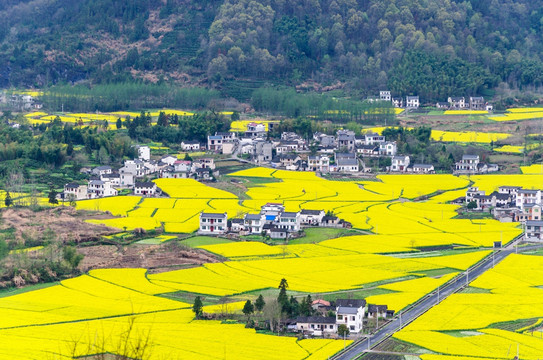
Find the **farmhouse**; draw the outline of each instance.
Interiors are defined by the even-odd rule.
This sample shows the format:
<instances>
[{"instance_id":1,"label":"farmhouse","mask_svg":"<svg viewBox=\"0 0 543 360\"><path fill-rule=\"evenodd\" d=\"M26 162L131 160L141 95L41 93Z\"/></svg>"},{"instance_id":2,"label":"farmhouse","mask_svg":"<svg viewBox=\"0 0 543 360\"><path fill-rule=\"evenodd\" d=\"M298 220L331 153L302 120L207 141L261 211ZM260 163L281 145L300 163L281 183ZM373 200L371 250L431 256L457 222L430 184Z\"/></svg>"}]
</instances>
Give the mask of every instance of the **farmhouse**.
<instances>
[{"instance_id":1,"label":"farmhouse","mask_svg":"<svg viewBox=\"0 0 543 360\"><path fill-rule=\"evenodd\" d=\"M366 301L363 299L337 299L336 302L336 323L339 327L340 324L345 324L351 333L357 333L361 331L363 327L363 320L365 315L365 311Z\"/></svg>"},{"instance_id":2,"label":"farmhouse","mask_svg":"<svg viewBox=\"0 0 543 360\"><path fill-rule=\"evenodd\" d=\"M181 142L181 147L183 151L200 151L201 147L200 142L195 140L191 140L193 141L185 141Z\"/></svg>"},{"instance_id":3,"label":"farmhouse","mask_svg":"<svg viewBox=\"0 0 543 360\"><path fill-rule=\"evenodd\" d=\"M392 159L391 164L390 171L395 172L406 172L408 167L410 163L410 159L409 156L394 156Z\"/></svg>"},{"instance_id":4,"label":"farmhouse","mask_svg":"<svg viewBox=\"0 0 543 360\"><path fill-rule=\"evenodd\" d=\"M302 209L300 215L300 220L301 224L306 225L320 225L325 214L324 210L316 210Z\"/></svg>"},{"instance_id":5,"label":"farmhouse","mask_svg":"<svg viewBox=\"0 0 543 360\"><path fill-rule=\"evenodd\" d=\"M200 220L200 224L198 233L205 235L219 235L227 233L227 213L207 213L201 212L199 220Z\"/></svg>"},{"instance_id":6,"label":"farmhouse","mask_svg":"<svg viewBox=\"0 0 543 360\"><path fill-rule=\"evenodd\" d=\"M85 185L80 185L76 183L69 183L64 186L64 190L63 199L66 200L79 200L86 199L87 197L87 186Z\"/></svg>"},{"instance_id":7,"label":"farmhouse","mask_svg":"<svg viewBox=\"0 0 543 360\"><path fill-rule=\"evenodd\" d=\"M338 332L337 331L336 319L332 317L313 316L311 317L300 317L296 318L296 330L300 332L312 334L318 336L320 336L326 333L330 334Z\"/></svg>"},{"instance_id":8,"label":"farmhouse","mask_svg":"<svg viewBox=\"0 0 543 360\"><path fill-rule=\"evenodd\" d=\"M155 183L151 182L136 182L134 188L134 194L137 195L148 196L152 196L156 195L157 191L157 187Z\"/></svg>"}]
</instances>

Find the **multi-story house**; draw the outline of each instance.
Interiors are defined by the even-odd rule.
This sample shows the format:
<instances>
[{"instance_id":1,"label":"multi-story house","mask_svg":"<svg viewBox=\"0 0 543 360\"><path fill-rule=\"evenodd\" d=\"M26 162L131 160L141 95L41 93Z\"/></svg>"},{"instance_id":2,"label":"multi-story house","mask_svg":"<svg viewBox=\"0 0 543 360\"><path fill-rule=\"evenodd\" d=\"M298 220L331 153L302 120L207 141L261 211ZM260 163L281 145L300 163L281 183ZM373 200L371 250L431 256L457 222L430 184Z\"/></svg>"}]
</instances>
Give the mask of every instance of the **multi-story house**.
<instances>
[{"instance_id":1,"label":"multi-story house","mask_svg":"<svg viewBox=\"0 0 543 360\"><path fill-rule=\"evenodd\" d=\"M406 108L411 109L416 109L420 106L419 97L420 96L406 96Z\"/></svg>"},{"instance_id":2,"label":"multi-story house","mask_svg":"<svg viewBox=\"0 0 543 360\"><path fill-rule=\"evenodd\" d=\"M85 185L80 185L76 183L69 183L64 186L64 193L63 198L65 201L78 200L87 199L87 186Z\"/></svg>"},{"instance_id":3,"label":"multi-story house","mask_svg":"<svg viewBox=\"0 0 543 360\"><path fill-rule=\"evenodd\" d=\"M330 170L330 160L328 156L324 155L316 155L314 156L309 156L308 159L308 171L312 171L324 173L328 173Z\"/></svg>"},{"instance_id":4,"label":"multi-story house","mask_svg":"<svg viewBox=\"0 0 543 360\"><path fill-rule=\"evenodd\" d=\"M227 233L227 213L207 213L201 212L199 220L199 234L208 235L219 235Z\"/></svg>"},{"instance_id":5,"label":"multi-story house","mask_svg":"<svg viewBox=\"0 0 543 360\"><path fill-rule=\"evenodd\" d=\"M351 333L359 333L363 328L363 320L365 315L366 303L365 299L337 299L336 302L336 323L339 327L340 324L345 324L348 328Z\"/></svg>"},{"instance_id":6,"label":"multi-story house","mask_svg":"<svg viewBox=\"0 0 543 360\"><path fill-rule=\"evenodd\" d=\"M390 171L395 172L406 172L408 167L410 163L410 157L408 156L393 156L391 163Z\"/></svg>"},{"instance_id":7,"label":"multi-story house","mask_svg":"<svg viewBox=\"0 0 543 360\"><path fill-rule=\"evenodd\" d=\"M300 217L300 213L298 212L282 212L279 216L278 220L278 224L277 222L279 228L284 229L290 232L295 232L300 230L301 226Z\"/></svg>"},{"instance_id":8,"label":"multi-story house","mask_svg":"<svg viewBox=\"0 0 543 360\"><path fill-rule=\"evenodd\" d=\"M245 227L250 234L261 234L263 230L263 228L266 222L265 220L266 218L264 214L260 213L258 214L246 214L244 218L244 221Z\"/></svg>"},{"instance_id":9,"label":"multi-story house","mask_svg":"<svg viewBox=\"0 0 543 360\"><path fill-rule=\"evenodd\" d=\"M464 97L448 97L449 108L452 109L457 110L466 108L466 104L465 99Z\"/></svg>"}]
</instances>

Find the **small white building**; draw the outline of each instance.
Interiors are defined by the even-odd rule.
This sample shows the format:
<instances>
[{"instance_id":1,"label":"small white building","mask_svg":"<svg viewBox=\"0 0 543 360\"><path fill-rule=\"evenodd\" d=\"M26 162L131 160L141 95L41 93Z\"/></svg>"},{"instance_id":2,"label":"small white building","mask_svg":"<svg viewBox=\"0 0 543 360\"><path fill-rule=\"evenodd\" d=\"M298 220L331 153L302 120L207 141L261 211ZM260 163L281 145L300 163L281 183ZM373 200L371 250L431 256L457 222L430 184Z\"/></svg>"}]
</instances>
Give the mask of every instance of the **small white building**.
<instances>
[{"instance_id":1,"label":"small white building","mask_svg":"<svg viewBox=\"0 0 543 360\"><path fill-rule=\"evenodd\" d=\"M137 159L133 159L135 160L127 160L124 162L124 166L118 171L121 173L129 173L134 175L134 177L141 177L145 176L147 170L144 165L144 161Z\"/></svg>"},{"instance_id":2,"label":"small white building","mask_svg":"<svg viewBox=\"0 0 543 360\"><path fill-rule=\"evenodd\" d=\"M112 168L109 166L98 166L92 170L92 174L100 176L100 175L109 174L112 172Z\"/></svg>"},{"instance_id":3,"label":"small white building","mask_svg":"<svg viewBox=\"0 0 543 360\"><path fill-rule=\"evenodd\" d=\"M104 174L100 176L100 180L107 182L110 182L112 186L119 186L120 184L120 174L115 172L113 172L109 174Z\"/></svg>"},{"instance_id":4,"label":"small white building","mask_svg":"<svg viewBox=\"0 0 543 360\"><path fill-rule=\"evenodd\" d=\"M196 169L203 168L214 170L216 167L215 163L213 158L201 158L196 160L195 160L192 165L192 170L195 171Z\"/></svg>"},{"instance_id":5,"label":"small white building","mask_svg":"<svg viewBox=\"0 0 543 360\"><path fill-rule=\"evenodd\" d=\"M363 320L365 315L365 311L366 301L363 299L337 299L336 302L336 323L339 327L340 324L345 324L351 333L359 333L363 328Z\"/></svg>"},{"instance_id":6,"label":"small white building","mask_svg":"<svg viewBox=\"0 0 543 360\"><path fill-rule=\"evenodd\" d=\"M261 234L263 230L263 227L265 223L265 215L261 213L259 214L246 214L244 218L244 221L245 227L250 234Z\"/></svg>"},{"instance_id":7,"label":"small white building","mask_svg":"<svg viewBox=\"0 0 543 360\"><path fill-rule=\"evenodd\" d=\"M355 159L349 158L340 158L336 160L335 168L337 172L346 173L354 173L359 172L360 168L358 159L354 158Z\"/></svg>"},{"instance_id":8,"label":"small white building","mask_svg":"<svg viewBox=\"0 0 543 360\"><path fill-rule=\"evenodd\" d=\"M290 232L294 232L299 231L301 227L300 214L299 212L282 212L279 216L278 221L277 223L279 228L284 229Z\"/></svg>"},{"instance_id":9,"label":"small white building","mask_svg":"<svg viewBox=\"0 0 543 360\"><path fill-rule=\"evenodd\" d=\"M198 233L204 235L221 235L227 233L227 213L208 213L200 212L199 223L200 224Z\"/></svg>"},{"instance_id":10,"label":"small white building","mask_svg":"<svg viewBox=\"0 0 543 360\"><path fill-rule=\"evenodd\" d=\"M391 91L380 91L380 100L385 101L390 101L392 100Z\"/></svg>"},{"instance_id":11,"label":"small white building","mask_svg":"<svg viewBox=\"0 0 543 360\"><path fill-rule=\"evenodd\" d=\"M455 168L457 172L466 173L478 173L479 157L478 155L465 154L467 155L463 155L461 160L455 164Z\"/></svg>"},{"instance_id":12,"label":"small white building","mask_svg":"<svg viewBox=\"0 0 543 360\"><path fill-rule=\"evenodd\" d=\"M176 156L170 155L165 155L159 160L162 162L168 165L174 165L175 162L179 160L178 159Z\"/></svg>"},{"instance_id":13,"label":"small white building","mask_svg":"<svg viewBox=\"0 0 543 360\"><path fill-rule=\"evenodd\" d=\"M325 214L324 210L317 210L303 209L300 213L300 220L301 224L306 225L320 225Z\"/></svg>"},{"instance_id":14,"label":"small white building","mask_svg":"<svg viewBox=\"0 0 543 360\"><path fill-rule=\"evenodd\" d=\"M85 185L80 185L76 183L69 183L64 186L64 200L66 201L77 200L87 199L87 186Z\"/></svg>"},{"instance_id":15,"label":"small white building","mask_svg":"<svg viewBox=\"0 0 543 360\"><path fill-rule=\"evenodd\" d=\"M122 168L119 170L120 174L120 186L123 187L130 187L134 185L136 176L132 173L128 172Z\"/></svg>"},{"instance_id":16,"label":"small white building","mask_svg":"<svg viewBox=\"0 0 543 360\"><path fill-rule=\"evenodd\" d=\"M309 156L308 159L308 166L307 170L310 171L320 172L324 173L328 173L330 170L330 160L328 156L324 155L317 155L315 156Z\"/></svg>"},{"instance_id":17,"label":"small white building","mask_svg":"<svg viewBox=\"0 0 543 360\"><path fill-rule=\"evenodd\" d=\"M367 145L380 145L380 144L385 142L385 136L380 135L374 132L369 132L364 135L364 144Z\"/></svg>"},{"instance_id":18,"label":"small white building","mask_svg":"<svg viewBox=\"0 0 543 360\"><path fill-rule=\"evenodd\" d=\"M435 170L433 165L431 164L417 164L417 163L413 165L412 170L413 173L422 174L431 174L435 173Z\"/></svg>"},{"instance_id":19,"label":"small white building","mask_svg":"<svg viewBox=\"0 0 543 360\"><path fill-rule=\"evenodd\" d=\"M543 238L543 221L542 221L528 220L530 221L526 221L525 228L526 229L525 234L525 238L527 239L531 239L542 240Z\"/></svg>"},{"instance_id":20,"label":"small white building","mask_svg":"<svg viewBox=\"0 0 543 360\"><path fill-rule=\"evenodd\" d=\"M111 183L106 181L96 180L90 180L88 183L87 197L91 199L96 198L114 196L118 196L118 190L114 189Z\"/></svg>"},{"instance_id":21,"label":"small white building","mask_svg":"<svg viewBox=\"0 0 543 360\"><path fill-rule=\"evenodd\" d=\"M391 156L395 156L397 152L397 145L395 141L391 141L393 142L383 142L379 144L379 154L382 155Z\"/></svg>"},{"instance_id":22,"label":"small white building","mask_svg":"<svg viewBox=\"0 0 543 360\"><path fill-rule=\"evenodd\" d=\"M466 108L466 102L464 97L448 97L449 108L452 109L462 109Z\"/></svg>"},{"instance_id":23,"label":"small white building","mask_svg":"<svg viewBox=\"0 0 543 360\"><path fill-rule=\"evenodd\" d=\"M410 163L410 157L408 156L394 156L392 159L391 164L390 171L395 172L406 172L408 167Z\"/></svg>"},{"instance_id":24,"label":"small white building","mask_svg":"<svg viewBox=\"0 0 543 360\"><path fill-rule=\"evenodd\" d=\"M200 142L195 140L191 141L185 141L181 142L181 147L183 151L200 151L201 147Z\"/></svg>"},{"instance_id":25,"label":"small white building","mask_svg":"<svg viewBox=\"0 0 543 360\"><path fill-rule=\"evenodd\" d=\"M420 96L406 96L406 108L416 109L417 108L420 106L419 97Z\"/></svg>"},{"instance_id":26,"label":"small white building","mask_svg":"<svg viewBox=\"0 0 543 360\"><path fill-rule=\"evenodd\" d=\"M138 158L139 159L145 161L149 161L150 159L150 147L148 146L137 146Z\"/></svg>"},{"instance_id":27,"label":"small white building","mask_svg":"<svg viewBox=\"0 0 543 360\"><path fill-rule=\"evenodd\" d=\"M316 336L321 336L324 334L333 334L337 332L337 327L336 323L335 318L331 317L317 316L313 316L309 317L300 317L296 318L296 331L304 333L312 334Z\"/></svg>"},{"instance_id":28,"label":"small white building","mask_svg":"<svg viewBox=\"0 0 543 360\"><path fill-rule=\"evenodd\" d=\"M156 194L158 189L156 184L152 182L136 182L134 186L134 193L135 195L148 196L148 197L157 195Z\"/></svg>"}]
</instances>

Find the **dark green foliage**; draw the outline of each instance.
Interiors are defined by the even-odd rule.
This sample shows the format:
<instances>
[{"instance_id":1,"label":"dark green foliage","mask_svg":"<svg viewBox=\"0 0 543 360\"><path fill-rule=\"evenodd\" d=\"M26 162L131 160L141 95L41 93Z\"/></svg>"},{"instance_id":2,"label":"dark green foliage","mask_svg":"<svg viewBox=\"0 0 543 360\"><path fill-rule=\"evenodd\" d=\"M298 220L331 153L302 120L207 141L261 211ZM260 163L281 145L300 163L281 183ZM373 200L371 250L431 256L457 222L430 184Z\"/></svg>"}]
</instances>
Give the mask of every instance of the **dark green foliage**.
<instances>
[{"instance_id":1,"label":"dark green foliage","mask_svg":"<svg viewBox=\"0 0 543 360\"><path fill-rule=\"evenodd\" d=\"M83 254L78 253L75 247L71 246L65 246L63 249L63 259L70 265L72 269L76 269L81 261L83 260L84 256Z\"/></svg>"},{"instance_id":2,"label":"dark green foliage","mask_svg":"<svg viewBox=\"0 0 543 360\"><path fill-rule=\"evenodd\" d=\"M247 300L242 310L242 311L246 316L249 321L250 315L254 313L254 306L250 300Z\"/></svg>"},{"instance_id":3,"label":"dark green foliage","mask_svg":"<svg viewBox=\"0 0 543 360\"><path fill-rule=\"evenodd\" d=\"M340 324L338 327L338 335L342 336L346 336L349 335L350 332L348 327L344 324Z\"/></svg>"},{"instance_id":4,"label":"dark green foliage","mask_svg":"<svg viewBox=\"0 0 543 360\"><path fill-rule=\"evenodd\" d=\"M470 210L476 209L477 207L477 203L474 201L470 201L467 205L467 209Z\"/></svg>"},{"instance_id":5,"label":"dark green foliage","mask_svg":"<svg viewBox=\"0 0 543 360\"><path fill-rule=\"evenodd\" d=\"M49 193L48 196L48 202L51 204L58 204L58 200L57 198L58 192L53 188L51 188Z\"/></svg>"},{"instance_id":6,"label":"dark green foliage","mask_svg":"<svg viewBox=\"0 0 543 360\"><path fill-rule=\"evenodd\" d=\"M260 312L261 311L262 311L265 305L266 304L262 295L261 293L255 302L255 309Z\"/></svg>"},{"instance_id":7,"label":"dark green foliage","mask_svg":"<svg viewBox=\"0 0 543 360\"><path fill-rule=\"evenodd\" d=\"M192 311L194 312L197 319L201 318L201 317L203 313L203 304L200 296L197 296L194 301L193 308L192 306Z\"/></svg>"},{"instance_id":8,"label":"dark green foliage","mask_svg":"<svg viewBox=\"0 0 543 360\"><path fill-rule=\"evenodd\" d=\"M5 200L4 198L4 203L6 207L10 207L13 203L13 201L12 199L9 191L6 191Z\"/></svg>"},{"instance_id":9,"label":"dark green foliage","mask_svg":"<svg viewBox=\"0 0 543 360\"><path fill-rule=\"evenodd\" d=\"M403 96L416 93L425 101L444 100L444 95L477 95L503 82L516 89L536 89L543 84L543 62L539 54L543 52L542 28L543 8L540 1L486 0L448 1L443 0L341 1L319 0L310 1L256 0L167 1L58 0L54 1L3 1L0 5L0 49L0 87L46 86L89 80L90 85L126 82L152 78L159 83L181 77L180 82L207 83L239 99L265 83L297 85L309 79L325 85L333 85L339 80L349 94L366 96L388 87ZM149 14L156 11L162 24L153 24ZM105 97L99 101L114 106L115 98ZM168 30L155 31L164 24L168 24ZM126 108L127 103L117 103L118 108ZM133 108L151 108L151 106L129 106ZM86 106L98 105L94 100Z\"/></svg>"}]
</instances>

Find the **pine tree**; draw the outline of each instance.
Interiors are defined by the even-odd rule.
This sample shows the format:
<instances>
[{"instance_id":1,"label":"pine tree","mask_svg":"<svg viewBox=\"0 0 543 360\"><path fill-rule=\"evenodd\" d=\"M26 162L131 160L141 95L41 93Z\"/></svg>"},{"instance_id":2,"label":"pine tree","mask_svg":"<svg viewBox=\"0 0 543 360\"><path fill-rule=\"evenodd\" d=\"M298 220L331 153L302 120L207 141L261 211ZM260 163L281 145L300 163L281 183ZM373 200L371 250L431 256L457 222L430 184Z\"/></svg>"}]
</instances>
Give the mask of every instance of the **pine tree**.
<instances>
[{"instance_id":1,"label":"pine tree","mask_svg":"<svg viewBox=\"0 0 543 360\"><path fill-rule=\"evenodd\" d=\"M250 315L254 313L254 307L251 301L249 300L247 300L242 310L242 311L246 316L247 314L247 321L249 321L250 317Z\"/></svg>"},{"instance_id":2,"label":"pine tree","mask_svg":"<svg viewBox=\"0 0 543 360\"><path fill-rule=\"evenodd\" d=\"M201 318L203 311L203 304L201 299L198 295L195 299L192 310L195 314L197 319Z\"/></svg>"},{"instance_id":3,"label":"pine tree","mask_svg":"<svg viewBox=\"0 0 543 360\"><path fill-rule=\"evenodd\" d=\"M261 293L255 302L255 307L258 312L262 311L265 305L266 304L262 295Z\"/></svg>"},{"instance_id":4,"label":"pine tree","mask_svg":"<svg viewBox=\"0 0 543 360\"><path fill-rule=\"evenodd\" d=\"M7 190L4 202L6 207L10 207L13 203L9 190L8 192Z\"/></svg>"}]
</instances>

